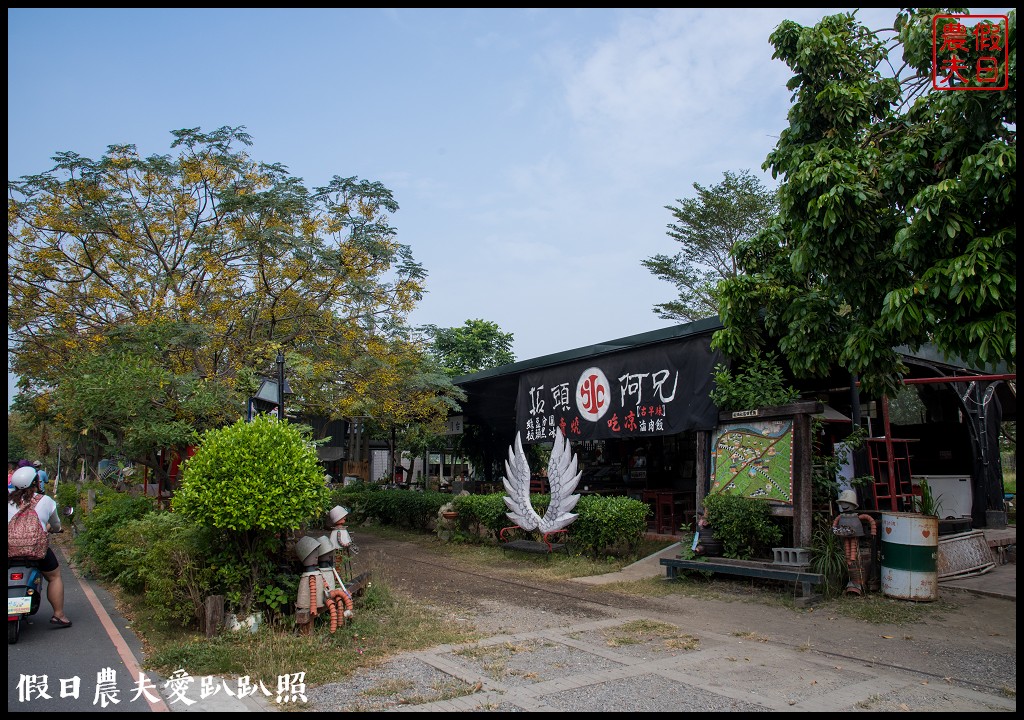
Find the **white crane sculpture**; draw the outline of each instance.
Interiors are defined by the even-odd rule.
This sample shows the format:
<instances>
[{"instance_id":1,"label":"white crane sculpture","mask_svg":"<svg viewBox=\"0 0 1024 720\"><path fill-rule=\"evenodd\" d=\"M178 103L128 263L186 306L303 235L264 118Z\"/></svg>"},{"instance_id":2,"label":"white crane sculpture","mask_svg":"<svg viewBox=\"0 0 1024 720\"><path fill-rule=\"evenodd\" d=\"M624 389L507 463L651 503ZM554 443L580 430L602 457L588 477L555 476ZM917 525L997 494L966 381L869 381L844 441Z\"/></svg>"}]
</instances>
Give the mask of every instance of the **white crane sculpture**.
<instances>
[{"instance_id":1,"label":"white crane sculpture","mask_svg":"<svg viewBox=\"0 0 1024 720\"><path fill-rule=\"evenodd\" d=\"M537 514L530 501L530 468L522 446L520 434L517 433L514 446L510 446L508 459L505 464L506 474L502 479L506 494L504 501L511 512L505 513L517 525L526 531L538 530L543 534L562 530L572 523L578 516L572 512L581 496L574 493L581 476L577 469L577 460L561 430L557 427L548 467L548 480L550 491L550 502L543 518Z\"/></svg>"}]
</instances>

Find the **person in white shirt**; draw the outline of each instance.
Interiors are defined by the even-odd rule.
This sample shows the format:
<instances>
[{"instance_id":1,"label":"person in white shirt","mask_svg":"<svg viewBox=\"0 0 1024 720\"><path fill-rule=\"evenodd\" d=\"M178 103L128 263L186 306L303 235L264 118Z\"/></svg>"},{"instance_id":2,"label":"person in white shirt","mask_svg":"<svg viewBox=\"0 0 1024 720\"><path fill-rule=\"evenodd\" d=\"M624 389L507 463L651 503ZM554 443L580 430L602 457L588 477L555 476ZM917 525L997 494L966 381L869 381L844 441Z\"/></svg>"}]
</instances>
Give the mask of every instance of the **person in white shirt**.
<instances>
[{"instance_id":1,"label":"person in white shirt","mask_svg":"<svg viewBox=\"0 0 1024 720\"><path fill-rule=\"evenodd\" d=\"M15 471L11 478L13 489L9 494L8 520L9 524L20 509L31 503L38 497L34 509L44 530L59 533L62 529L56 501L40 492L40 480L38 471L29 465ZM53 609L53 615L50 621L52 625L62 628L71 627L72 623L64 613L64 589L58 560L52 548L48 548L46 555L39 563L39 568L47 582L47 598Z\"/></svg>"}]
</instances>

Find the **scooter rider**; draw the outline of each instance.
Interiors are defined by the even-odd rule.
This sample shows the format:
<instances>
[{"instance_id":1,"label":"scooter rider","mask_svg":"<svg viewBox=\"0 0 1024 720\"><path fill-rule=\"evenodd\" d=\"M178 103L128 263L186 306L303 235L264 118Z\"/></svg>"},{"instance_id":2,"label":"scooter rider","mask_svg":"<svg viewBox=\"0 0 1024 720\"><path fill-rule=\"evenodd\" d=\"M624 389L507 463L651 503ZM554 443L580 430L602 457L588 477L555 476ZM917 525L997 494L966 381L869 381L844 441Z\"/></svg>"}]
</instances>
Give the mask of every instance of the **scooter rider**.
<instances>
[{"instance_id":1,"label":"scooter rider","mask_svg":"<svg viewBox=\"0 0 1024 720\"><path fill-rule=\"evenodd\" d=\"M16 470L11 479L13 490L9 495L8 514L9 524L19 509L30 503L37 494L40 498L35 507L35 511L44 529L50 532L60 532L62 529L56 503L52 498L41 494L38 471L29 465ZM47 598L53 609L53 615L50 621L52 625L63 628L71 627L72 623L64 613L64 589L58 560L52 548L48 548L46 555L39 563L39 569L47 583Z\"/></svg>"}]
</instances>

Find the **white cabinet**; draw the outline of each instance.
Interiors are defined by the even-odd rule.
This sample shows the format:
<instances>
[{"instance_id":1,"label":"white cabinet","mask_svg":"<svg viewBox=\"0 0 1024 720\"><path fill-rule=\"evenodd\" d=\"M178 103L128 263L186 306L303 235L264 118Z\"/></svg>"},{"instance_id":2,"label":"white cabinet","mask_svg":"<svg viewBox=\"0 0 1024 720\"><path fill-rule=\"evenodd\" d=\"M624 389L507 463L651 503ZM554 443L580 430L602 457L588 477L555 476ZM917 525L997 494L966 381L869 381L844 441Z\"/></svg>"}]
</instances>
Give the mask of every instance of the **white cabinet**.
<instances>
[{"instance_id":1,"label":"white cabinet","mask_svg":"<svg viewBox=\"0 0 1024 720\"><path fill-rule=\"evenodd\" d=\"M912 480L916 490L920 485L920 479L926 479L934 497L939 504L939 517L943 519L951 517L968 517L972 515L973 499L973 493L970 475L914 475Z\"/></svg>"}]
</instances>

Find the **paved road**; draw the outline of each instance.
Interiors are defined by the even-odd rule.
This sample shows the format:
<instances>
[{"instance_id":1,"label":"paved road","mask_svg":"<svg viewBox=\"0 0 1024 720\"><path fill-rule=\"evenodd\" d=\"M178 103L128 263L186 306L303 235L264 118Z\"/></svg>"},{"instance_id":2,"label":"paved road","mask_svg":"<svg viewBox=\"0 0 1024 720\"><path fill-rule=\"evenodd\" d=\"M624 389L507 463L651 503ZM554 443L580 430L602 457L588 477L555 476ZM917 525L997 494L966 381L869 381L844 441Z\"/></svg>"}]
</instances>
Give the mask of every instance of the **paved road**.
<instances>
[{"instance_id":1,"label":"paved road","mask_svg":"<svg viewBox=\"0 0 1024 720\"><path fill-rule=\"evenodd\" d=\"M59 547L54 547L61 563L65 590L65 611L74 626L59 630L48 624L53 610L44 598L39 611L22 631L18 643L8 646L8 712L215 712L260 711L267 709L267 705L252 697L239 698L227 695L222 689L225 680L220 678L164 678L142 669L142 645L126 619L117 611L113 598L99 586L89 582L74 572ZM237 680L231 678L227 686L237 691ZM205 698L202 684L208 682Z\"/></svg>"},{"instance_id":2,"label":"paved road","mask_svg":"<svg viewBox=\"0 0 1024 720\"><path fill-rule=\"evenodd\" d=\"M71 570L59 548L55 547L61 564L65 590L65 614L74 622L71 628L54 628L48 623L53 610L44 598L39 611L22 630L18 643L8 646L8 711L25 712L143 712L166 709L158 691L148 691L156 700L151 703L146 698L146 692L135 692L139 682L138 643L122 617L104 608L104 600L111 609L112 604L106 595L101 599L89 584L81 582Z\"/></svg>"}]
</instances>

